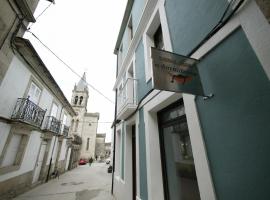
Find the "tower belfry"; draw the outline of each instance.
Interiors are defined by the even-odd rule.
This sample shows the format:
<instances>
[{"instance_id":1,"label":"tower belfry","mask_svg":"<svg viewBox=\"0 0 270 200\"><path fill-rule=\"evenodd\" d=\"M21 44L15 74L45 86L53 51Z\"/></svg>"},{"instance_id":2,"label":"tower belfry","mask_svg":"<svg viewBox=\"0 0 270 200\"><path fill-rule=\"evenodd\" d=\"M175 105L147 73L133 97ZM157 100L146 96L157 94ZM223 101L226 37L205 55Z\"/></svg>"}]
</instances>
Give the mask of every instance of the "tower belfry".
<instances>
[{"instance_id":1,"label":"tower belfry","mask_svg":"<svg viewBox=\"0 0 270 200\"><path fill-rule=\"evenodd\" d=\"M87 112L87 104L89 96L88 86L87 85L86 78L86 74L85 71L82 77L77 84L76 83L72 92L72 98L71 103L75 110L81 112Z\"/></svg>"}]
</instances>

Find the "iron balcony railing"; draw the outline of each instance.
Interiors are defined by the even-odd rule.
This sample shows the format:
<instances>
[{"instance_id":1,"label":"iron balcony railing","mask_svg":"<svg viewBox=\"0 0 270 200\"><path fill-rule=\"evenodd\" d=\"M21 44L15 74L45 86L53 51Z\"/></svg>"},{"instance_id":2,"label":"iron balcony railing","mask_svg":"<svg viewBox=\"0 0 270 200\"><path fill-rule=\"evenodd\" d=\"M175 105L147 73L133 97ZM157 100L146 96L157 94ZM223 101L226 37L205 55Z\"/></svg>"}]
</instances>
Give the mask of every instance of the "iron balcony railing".
<instances>
[{"instance_id":1,"label":"iron balcony railing","mask_svg":"<svg viewBox=\"0 0 270 200\"><path fill-rule=\"evenodd\" d=\"M63 124L62 125L62 135L66 137L68 136L69 130L69 126L67 126Z\"/></svg>"},{"instance_id":2,"label":"iron balcony railing","mask_svg":"<svg viewBox=\"0 0 270 200\"><path fill-rule=\"evenodd\" d=\"M55 117L51 116L47 116L45 128L44 129L52 132L58 134L60 132L61 122L62 121L57 120Z\"/></svg>"},{"instance_id":3,"label":"iron balcony railing","mask_svg":"<svg viewBox=\"0 0 270 200\"><path fill-rule=\"evenodd\" d=\"M127 79L124 84L122 88L118 91L117 100L117 113L118 113L125 107L129 105L136 105L137 103L136 89L137 87L137 80L132 78L127 78Z\"/></svg>"},{"instance_id":4,"label":"iron balcony railing","mask_svg":"<svg viewBox=\"0 0 270 200\"><path fill-rule=\"evenodd\" d=\"M40 107L31 101L30 102L29 98L18 98L14 109L12 114L11 119L16 120L22 121L30 124L40 128L42 124L46 112L47 111L40 108Z\"/></svg>"}]
</instances>

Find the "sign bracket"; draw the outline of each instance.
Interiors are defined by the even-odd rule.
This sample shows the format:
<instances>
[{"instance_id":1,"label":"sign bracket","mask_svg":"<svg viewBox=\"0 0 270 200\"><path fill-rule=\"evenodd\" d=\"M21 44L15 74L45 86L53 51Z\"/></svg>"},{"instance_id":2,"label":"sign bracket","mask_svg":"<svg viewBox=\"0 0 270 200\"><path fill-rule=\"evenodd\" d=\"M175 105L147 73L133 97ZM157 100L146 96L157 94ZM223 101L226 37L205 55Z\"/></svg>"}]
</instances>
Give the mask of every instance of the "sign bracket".
<instances>
[{"instance_id":1,"label":"sign bracket","mask_svg":"<svg viewBox=\"0 0 270 200\"><path fill-rule=\"evenodd\" d=\"M212 92L211 94L204 96L203 95L203 100L208 100L214 97L214 94Z\"/></svg>"}]
</instances>

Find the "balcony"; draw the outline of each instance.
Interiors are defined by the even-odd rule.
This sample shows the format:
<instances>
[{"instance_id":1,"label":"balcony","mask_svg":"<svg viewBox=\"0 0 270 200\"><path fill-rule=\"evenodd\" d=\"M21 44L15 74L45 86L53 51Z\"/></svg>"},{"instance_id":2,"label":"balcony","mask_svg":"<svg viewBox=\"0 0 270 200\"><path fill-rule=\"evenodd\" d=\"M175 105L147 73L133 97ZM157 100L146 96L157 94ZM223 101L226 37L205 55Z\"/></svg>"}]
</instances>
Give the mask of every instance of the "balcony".
<instances>
[{"instance_id":1,"label":"balcony","mask_svg":"<svg viewBox=\"0 0 270 200\"><path fill-rule=\"evenodd\" d=\"M66 138L68 136L69 130L69 126L67 126L63 124L62 125L61 135L65 136Z\"/></svg>"},{"instance_id":2,"label":"balcony","mask_svg":"<svg viewBox=\"0 0 270 200\"><path fill-rule=\"evenodd\" d=\"M29 124L40 128L42 124L46 112L47 111L42 109L34 103L27 98L18 98L16 104L15 109L14 107L13 113L11 117L11 119L28 123Z\"/></svg>"},{"instance_id":3,"label":"balcony","mask_svg":"<svg viewBox=\"0 0 270 200\"><path fill-rule=\"evenodd\" d=\"M121 120L126 118L136 109L137 105L137 99L136 92L137 84L137 80L132 78L128 78L121 89L118 91L117 102L117 119L119 119Z\"/></svg>"},{"instance_id":4,"label":"balcony","mask_svg":"<svg viewBox=\"0 0 270 200\"><path fill-rule=\"evenodd\" d=\"M52 116L47 116L46 123L44 130L52 132L58 134L60 132L61 122L54 117Z\"/></svg>"}]
</instances>

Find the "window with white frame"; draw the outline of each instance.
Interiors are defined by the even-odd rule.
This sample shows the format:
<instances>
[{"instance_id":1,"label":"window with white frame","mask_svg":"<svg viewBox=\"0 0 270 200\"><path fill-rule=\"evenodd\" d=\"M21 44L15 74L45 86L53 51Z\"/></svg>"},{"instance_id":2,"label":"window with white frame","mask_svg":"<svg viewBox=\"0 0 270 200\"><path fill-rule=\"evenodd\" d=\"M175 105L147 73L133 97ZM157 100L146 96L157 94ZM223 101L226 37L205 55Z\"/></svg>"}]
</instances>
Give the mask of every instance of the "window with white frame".
<instances>
[{"instance_id":1,"label":"window with white frame","mask_svg":"<svg viewBox=\"0 0 270 200\"><path fill-rule=\"evenodd\" d=\"M134 33L133 32L132 17L131 15L130 18L128 22L127 29L128 33L129 45L131 43L133 36Z\"/></svg>"},{"instance_id":2,"label":"window with white frame","mask_svg":"<svg viewBox=\"0 0 270 200\"><path fill-rule=\"evenodd\" d=\"M123 44L121 44L121 45L118 52L118 73L120 69L122 64L123 48Z\"/></svg>"},{"instance_id":3,"label":"window with white frame","mask_svg":"<svg viewBox=\"0 0 270 200\"><path fill-rule=\"evenodd\" d=\"M26 149L29 136L26 134L18 133L15 131L11 131L8 137L0 158L0 172L3 173L3 171L9 171L13 169L13 167L19 167L21 164L25 150Z\"/></svg>"},{"instance_id":4,"label":"window with white frame","mask_svg":"<svg viewBox=\"0 0 270 200\"><path fill-rule=\"evenodd\" d=\"M36 104L38 104L39 99L41 94L41 89L36 85L38 84L36 84L32 81L30 85L29 92L28 90L28 95L26 96L29 96L29 100Z\"/></svg>"},{"instance_id":5,"label":"window with white frame","mask_svg":"<svg viewBox=\"0 0 270 200\"><path fill-rule=\"evenodd\" d=\"M157 11L147 26L146 30L143 36L144 49L145 59L145 70L146 82L147 82L151 79L152 75L152 68L151 51L151 47L155 47L160 49L164 49L164 44L162 26L160 20L160 16L159 11Z\"/></svg>"}]
</instances>

